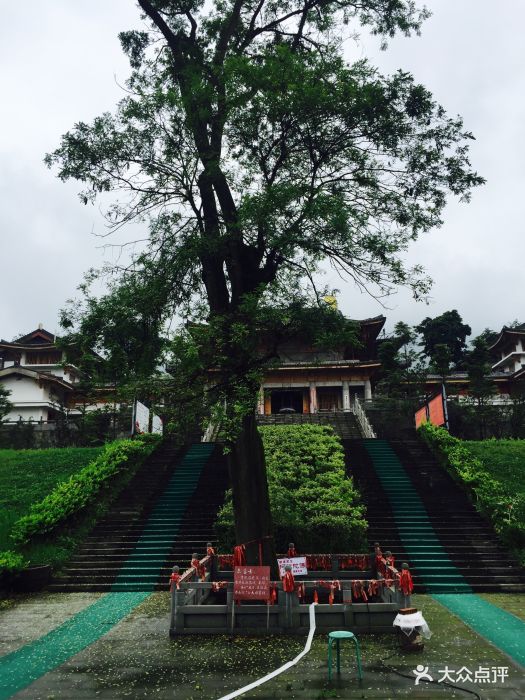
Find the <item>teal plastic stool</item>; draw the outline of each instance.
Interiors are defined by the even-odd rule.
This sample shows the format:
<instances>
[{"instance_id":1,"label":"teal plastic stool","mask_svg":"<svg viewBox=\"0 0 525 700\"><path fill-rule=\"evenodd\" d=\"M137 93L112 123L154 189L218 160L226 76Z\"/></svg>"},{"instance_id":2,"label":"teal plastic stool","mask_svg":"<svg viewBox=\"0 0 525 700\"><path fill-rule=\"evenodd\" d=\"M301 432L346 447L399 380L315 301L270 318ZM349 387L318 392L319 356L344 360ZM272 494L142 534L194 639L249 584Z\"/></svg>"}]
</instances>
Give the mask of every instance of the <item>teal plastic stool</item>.
<instances>
[{"instance_id":1,"label":"teal plastic stool","mask_svg":"<svg viewBox=\"0 0 525 700\"><path fill-rule=\"evenodd\" d=\"M337 673L340 674L340 639L349 639L353 641L355 645L356 656L358 671L358 676L359 680L362 680L362 672L359 643L357 639L353 633L348 631L334 631L329 633L328 638L328 680L331 681L332 669L332 647L334 640L336 643L337 665Z\"/></svg>"}]
</instances>

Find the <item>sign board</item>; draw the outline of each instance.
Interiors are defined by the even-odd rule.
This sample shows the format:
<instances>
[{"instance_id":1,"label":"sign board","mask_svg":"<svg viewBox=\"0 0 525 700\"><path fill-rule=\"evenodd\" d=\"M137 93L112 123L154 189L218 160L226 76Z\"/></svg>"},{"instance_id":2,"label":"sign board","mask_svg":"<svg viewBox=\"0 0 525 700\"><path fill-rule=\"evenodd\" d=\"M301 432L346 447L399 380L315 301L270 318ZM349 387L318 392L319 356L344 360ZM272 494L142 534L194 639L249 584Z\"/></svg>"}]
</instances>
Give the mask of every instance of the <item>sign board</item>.
<instances>
[{"instance_id":1,"label":"sign board","mask_svg":"<svg viewBox=\"0 0 525 700\"><path fill-rule=\"evenodd\" d=\"M429 411L429 415L430 423L437 426L441 426L446 423L444 405L443 395L439 394L430 401L428 405Z\"/></svg>"},{"instance_id":2,"label":"sign board","mask_svg":"<svg viewBox=\"0 0 525 700\"><path fill-rule=\"evenodd\" d=\"M277 559L280 575L282 579L285 573L285 565L291 565L292 569L292 573L294 577L298 576L307 575L308 572L306 564L306 557L302 556L302 557L285 558L281 558Z\"/></svg>"},{"instance_id":3,"label":"sign board","mask_svg":"<svg viewBox=\"0 0 525 700\"><path fill-rule=\"evenodd\" d=\"M154 414L152 418L152 433L157 434L163 434L163 423L162 419L158 416Z\"/></svg>"},{"instance_id":4,"label":"sign board","mask_svg":"<svg viewBox=\"0 0 525 700\"><path fill-rule=\"evenodd\" d=\"M440 393L434 397L415 413L415 424L417 429L424 423L429 422L434 425L439 426L447 425L446 407L444 394Z\"/></svg>"},{"instance_id":5,"label":"sign board","mask_svg":"<svg viewBox=\"0 0 525 700\"><path fill-rule=\"evenodd\" d=\"M416 429L420 427L422 424L427 422L427 407L426 405L421 408L415 413L415 421Z\"/></svg>"},{"instance_id":6,"label":"sign board","mask_svg":"<svg viewBox=\"0 0 525 700\"><path fill-rule=\"evenodd\" d=\"M149 409L145 405L138 401L136 401L135 408L135 412L134 433L138 434L145 433L149 433Z\"/></svg>"},{"instance_id":7,"label":"sign board","mask_svg":"<svg viewBox=\"0 0 525 700\"><path fill-rule=\"evenodd\" d=\"M234 566L234 600L257 600L268 601L270 597L270 566Z\"/></svg>"}]
</instances>

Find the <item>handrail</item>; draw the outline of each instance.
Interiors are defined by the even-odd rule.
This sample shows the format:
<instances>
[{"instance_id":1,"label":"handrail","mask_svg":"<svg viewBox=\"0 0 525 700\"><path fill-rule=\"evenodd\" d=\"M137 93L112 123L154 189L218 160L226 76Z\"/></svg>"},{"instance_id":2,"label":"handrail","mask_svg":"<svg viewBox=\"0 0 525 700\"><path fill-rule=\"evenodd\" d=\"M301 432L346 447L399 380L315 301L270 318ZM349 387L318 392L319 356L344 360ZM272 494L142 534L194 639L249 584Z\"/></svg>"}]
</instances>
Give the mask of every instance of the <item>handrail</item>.
<instances>
[{"instance_id":1,"label":"handrail","mask_svg":"<svg viewBox=\"0 0 525 700\"><path fill-rule=\"evenodd\" d=\"M355 396L354 401L354 413L356 417L362 432L364 438L375 438L377 437L361 404L357 396Z\"/></svg>"},{"instance_id":2,"label":"handrail","mask_svg":"<svg viewBox=\"0 0 525 700\"><path fill-rule=\"evenodd\" d=\"M215 442L218 435L220 424L210 420L206 429L200 441L204 443L211 442Z\"/></svg>"}]
</instances>

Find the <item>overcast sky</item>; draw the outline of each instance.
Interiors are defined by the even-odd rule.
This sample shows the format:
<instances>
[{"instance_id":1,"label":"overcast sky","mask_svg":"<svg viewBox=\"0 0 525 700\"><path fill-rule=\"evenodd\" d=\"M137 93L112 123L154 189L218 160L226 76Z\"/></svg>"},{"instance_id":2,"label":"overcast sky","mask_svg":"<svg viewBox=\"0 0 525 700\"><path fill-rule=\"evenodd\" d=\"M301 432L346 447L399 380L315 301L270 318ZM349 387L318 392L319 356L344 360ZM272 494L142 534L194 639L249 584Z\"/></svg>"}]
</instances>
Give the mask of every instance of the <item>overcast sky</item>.
<instances>
[{"instance_id":1,"label":"overcast sky","mask_svg":"<svg viewBox=\"0 0 525 700\"><path fill-rule=\"evenodd\" d=\"M22 3L2 3L0 38L0 337L11 339L36 327L40 322L51 331L58 332L58 310L73 295L85 271L116 254L101 248L104 223L97 209L79 203L76 183L62 184L42 163L43 155L58 146L60 136L79 120L88 121L103 111L111 109L122 94L120 87L129 72L116 33L140 24L134 0L26 0ZM355 319L385 313L390 329L398 319L413 324L456 307L477 334L486 326L497 329L516 318L525 321L523 264L525 249L523 206L525 199L525 79L522 32L525 25L525 3L507 0L429 0L426 4L435 14L424 25L421 37L394 39L384 53L379 50L379 40L363 36L358 53L369 56L385 74L400 68L411 71L452 115L460 114L477 139L471 146L472 165L488 180L486 185L476 190L469 205L451 201L446 210L444 226L425 235L411 247L406 260L423 264L434 280L430 306L415 302L405 290L387 301L387 309L334 276L324 280L340 290L340 308Z\"/></svg>"}]
</instances>

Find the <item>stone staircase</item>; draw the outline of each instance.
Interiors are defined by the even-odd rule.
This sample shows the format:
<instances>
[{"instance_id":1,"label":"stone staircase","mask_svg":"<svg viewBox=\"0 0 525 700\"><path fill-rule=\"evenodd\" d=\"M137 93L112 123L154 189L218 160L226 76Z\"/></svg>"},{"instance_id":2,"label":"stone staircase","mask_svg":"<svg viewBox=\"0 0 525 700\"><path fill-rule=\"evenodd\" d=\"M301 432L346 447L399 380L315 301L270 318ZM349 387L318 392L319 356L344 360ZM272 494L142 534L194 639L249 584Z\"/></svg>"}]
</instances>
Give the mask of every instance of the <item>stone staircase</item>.
<instances>
[{"instance_id":1,"label":"stone staircase","mask_svg":"<svg viewBox=\"0 0 525 700\"><path fill-rule=\"evenodd\" d=\"M192 552L197 552L204 557L207 541L214 541L213 525L218 508L222 505L228 483L226 462L220 448L210 443L195 443L183 453L167 443L154 453L122 493L106 516L98 524L70 561L60 576L55 578L48 590L55 591L142 591L167 589L171 567L177 563L183 570L189 566Z\"/></svg>"},{"instance_id":2,"label":"stone staircase","mask_svg":"<svg viewBox=\"0 0 525 700\"><path fill-rule=\"evenodd\" d=\"M348 472L353 475L367 503L367 516L370 526L369 535L370 547L376 541L395 554L397 562L406 561L410 563L416 591L445 592L524 591L525 587L525 572L507 553L490 526L475 509L466 494L437 462L424 445L415 439L389 443L383 440L346 441L345 445Z\"/></svg>"},{"instance_id":3,"label":"stone staircase","mask_svg":"<svg viewBox=\"0 0 525 700\"><path fill-rule=\"evenodd\" d=\"M322 425L330 425L342 440L347 440L358 439L362 437L354 414L349 412L321 412L313 414L289 414L257 415L257 424L262 426L267 425L292 425L299 424Z\"/></svg>"}]
</instances>

